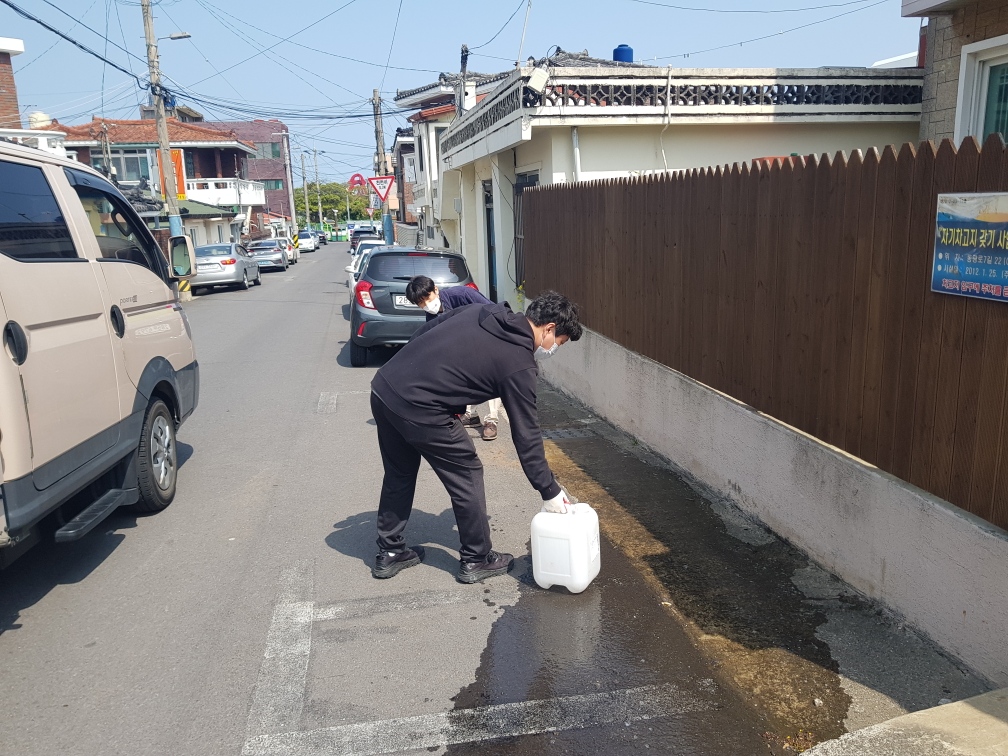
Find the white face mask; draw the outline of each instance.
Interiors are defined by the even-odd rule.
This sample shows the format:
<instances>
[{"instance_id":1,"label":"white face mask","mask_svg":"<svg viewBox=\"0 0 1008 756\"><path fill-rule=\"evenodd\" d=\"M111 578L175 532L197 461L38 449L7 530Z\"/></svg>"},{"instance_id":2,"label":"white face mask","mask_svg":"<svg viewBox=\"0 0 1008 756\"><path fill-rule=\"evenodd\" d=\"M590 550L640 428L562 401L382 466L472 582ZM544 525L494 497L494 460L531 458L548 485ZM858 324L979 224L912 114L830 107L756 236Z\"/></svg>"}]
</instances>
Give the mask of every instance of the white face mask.
<instances>
[{"instance_id":1,"label":"white face mask","mask_svg":"<svg viewBox=\"0 0 1008 756\"><path fill-rule=\"evenodd\" d=\"M546 358L553 355L557 350L559 345L557 344L555 334L553 334L553 345L549 349L545 349L541 344L535 351L535 355L540 358Z\"/></svg>"},{"instance_id":2,"label":"white face mask","mask_svg":"<svg viewBox=\"0 0 1008 756\"><path fill-rule=\"evenodd\" d=\"M438 296L430 299L427 303L423 305L423 309L429 313L435 315L439 314L441 307L441 302Z\"/></svg>"}]
</instances>

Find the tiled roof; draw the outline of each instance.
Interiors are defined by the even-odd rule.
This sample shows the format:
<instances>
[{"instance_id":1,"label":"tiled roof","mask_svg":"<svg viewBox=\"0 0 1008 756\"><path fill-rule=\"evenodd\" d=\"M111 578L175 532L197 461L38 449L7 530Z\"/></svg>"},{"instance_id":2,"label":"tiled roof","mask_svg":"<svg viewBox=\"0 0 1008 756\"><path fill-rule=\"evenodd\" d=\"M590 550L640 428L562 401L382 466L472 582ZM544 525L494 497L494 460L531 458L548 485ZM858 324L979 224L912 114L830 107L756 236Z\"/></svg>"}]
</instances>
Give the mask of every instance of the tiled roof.
<instances>
[{"instance_id":1,"label":"tiled roof","mask_svg":"<svg viewBox=\"0 0 1008 756\"><path fill-rule=\"evenodd\" d=\"M536 66L569 67L588 67L597 66L607 68L656 68L650 64L633 62L629 63L617 61L610 59L601 59L590 56L587 50L575 53L557 49L552 56L533 61Z\"/></svg>"},{"instance_id":2,"label":"tiled roof","mask_svg":"<svg viewBox=\"0 0 1008 756\"><path fill-rule=\"evenodd\" d=\"M461 73L441 73L437 81L423 86L408 90L397 90L395 101L401 100L423 92L441 87L454 87L460 81ZM506 71L501 73L487 74L472 72L467 72L467 80L475 81L477 86L505 78L512 72Z\"/></svg>"},{"instance_id":3,"label":"tiled roof","mask_svg":"<svg viewBox=\"0 0 1008 756\"><path fill-rule=\"evenodd\" d=\"M99 139L103 125L107 125L110 144L156 145L158 141L155 120L143 120L102 119L94 116L91 122L79 125L69 125L61 124L55 120L46 128L67 133L66 142L69 146L76 142L93 142ZM240 144L254 150L254 144L240 140L233 131L224 131L192 123L184 123L174 119L167 119L169 140L172 144L196 142L217 142L223 144Z\"/></svg>"}]
</instances>

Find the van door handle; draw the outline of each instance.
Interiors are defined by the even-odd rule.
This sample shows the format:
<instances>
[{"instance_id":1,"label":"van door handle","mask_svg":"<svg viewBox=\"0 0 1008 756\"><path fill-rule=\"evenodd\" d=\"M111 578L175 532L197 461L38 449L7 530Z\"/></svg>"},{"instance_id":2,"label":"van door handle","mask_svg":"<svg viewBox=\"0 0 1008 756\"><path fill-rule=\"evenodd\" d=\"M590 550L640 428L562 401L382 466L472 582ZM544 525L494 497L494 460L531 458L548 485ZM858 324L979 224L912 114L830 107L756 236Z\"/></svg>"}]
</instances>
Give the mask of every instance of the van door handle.
<instances>
[{"instance_id":1,"label":"van door handle","mask_svg":"<svg viewBox=\"0 0 1008 756\"><path fill-rule=\"evenodd\" d=\"M23 365L27 358L28 354L28 339L22 327L16 321L8 321L5 326L3 332L3 338L4 346L12 360L19 366Z\"/></svg>"},{"instance_id":2,"label":"van door handle","mask_svg":"<svg viewBox=\"0 0 1008 756\"><path fill-rule=\"evenodd\" d=\"M110 311L110 319L115 333L120 339L123 338L125 331L125 320L124 315L120 308L116 305L113 305Z\"/></svg>"}]
</instances>

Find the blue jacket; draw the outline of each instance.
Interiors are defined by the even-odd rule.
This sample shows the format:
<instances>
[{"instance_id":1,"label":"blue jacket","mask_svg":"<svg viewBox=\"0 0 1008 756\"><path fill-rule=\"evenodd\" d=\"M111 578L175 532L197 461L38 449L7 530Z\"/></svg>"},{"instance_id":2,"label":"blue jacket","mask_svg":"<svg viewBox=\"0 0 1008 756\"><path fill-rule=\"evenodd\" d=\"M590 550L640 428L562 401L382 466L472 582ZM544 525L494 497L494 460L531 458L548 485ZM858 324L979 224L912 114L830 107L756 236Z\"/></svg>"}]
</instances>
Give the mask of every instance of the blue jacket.
<instances>
[{"instance_id":1,"label":"blue jacket","mask_svg":"<svg viewBox=\"0 0 1008 756\"><path fill-rule=\"evenodd\" d=\"M494 304L490 300L473 288L466 286L455 286L446 288L439 288L439 296L442 306L442 313L472 304ZM439 316L428 312L426 316L427 322Z\"/></svg>"}]
</instances>

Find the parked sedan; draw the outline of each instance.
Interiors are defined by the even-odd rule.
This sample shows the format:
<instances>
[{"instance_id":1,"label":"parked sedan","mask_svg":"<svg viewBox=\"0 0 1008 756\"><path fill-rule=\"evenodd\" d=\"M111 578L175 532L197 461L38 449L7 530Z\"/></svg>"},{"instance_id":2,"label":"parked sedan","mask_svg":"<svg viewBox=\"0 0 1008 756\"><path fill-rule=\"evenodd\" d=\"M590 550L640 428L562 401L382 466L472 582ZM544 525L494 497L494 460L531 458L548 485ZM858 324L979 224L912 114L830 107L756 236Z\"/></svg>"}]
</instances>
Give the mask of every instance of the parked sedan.
<instances>
[{"instance_id":1,"label":"parked sedan","mask_svg":"<svg viewBox=\"0 0 1008 756\"><path fill-rule=\"evenodd\" d=\"M314 231L303 229L297 232L299 239L299 244L300 250L307 252L316 251L319 247L318 239Z\"/></svg>"},{"instance_id":2,"label":"parked sedan","mask_svg":"<svg viewBox=\"0 0 1008 756\"><path fill-rule=\"evenodd\" d=\"M440 289L456 286L475 287L463 257L449 250L384 246L369 251L353 293L351 305L350 360L354 368L366 365L371 347L406 344L416 330L426 322L425 312L409 302L405 295L406 284L416 275L425 275L433 279Z\"/></svg>"},{"instance_id":3,"label":"parked sedan","mask_svg":"<svg viewBox=\"0 0 1008 756\"><path fill-rule=\"evenodd\" d=\"M276 238L285 245L288 253L288 259L292 265L299 263L300 253L299 248L295 247L291 238L287 237L278 237Z\"/></svg>"},{"instance_id":4,"label":"parked sedan","mask_svg":"<svg viewBox=\"0 0 1008 756\"><path fill-rule=\"evenodd\" d=\"M289 263L287 246L279 239L266 239L253 242L249 245L249 252L255 259L260 269L265 268L287 270Z\"/></svg>"},{"instance_id":5,"label":"parked sedan","mask_svg":"<svg viewBox=\"0 0 1008 756\"><path fill-rule=\"evenodd\" d=\"M371 250L385 245L382 239L363 239L359 245L353 257L351 262L345 269L348 275L347 285L352 294L361 271Z\"/></svg>"},{"instance_id":6,"label":"parked sedan","mask_svg":"<svg viewBox=\"0 0 1008 756\"><path fill-rule=\"evenodd\" d=\"M211 289L217 285L238 286L246 290L252 285L261 285L261 272L258 263L242 245L234 243L198 246L195 250L196 262L196 275L191 279L190 286L194 292L199 289Z\"/></svg>"}]
</instances>

